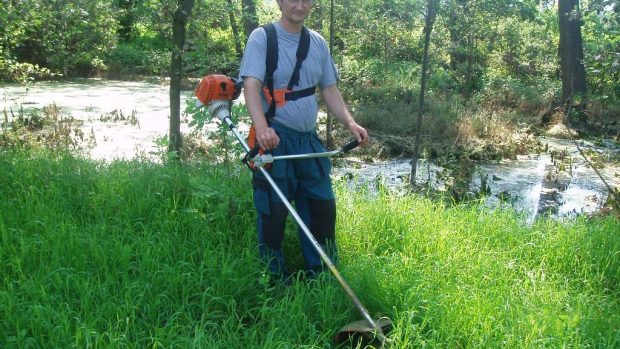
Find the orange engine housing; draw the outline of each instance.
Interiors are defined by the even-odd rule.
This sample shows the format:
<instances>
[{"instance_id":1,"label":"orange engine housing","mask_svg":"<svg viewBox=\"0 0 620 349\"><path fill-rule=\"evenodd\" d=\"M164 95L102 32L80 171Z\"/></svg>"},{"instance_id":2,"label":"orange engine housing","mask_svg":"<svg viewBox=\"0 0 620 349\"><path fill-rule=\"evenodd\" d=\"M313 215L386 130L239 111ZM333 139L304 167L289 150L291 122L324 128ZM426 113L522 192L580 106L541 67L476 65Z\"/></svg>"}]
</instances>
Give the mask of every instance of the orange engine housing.
<instances>
[{"instance_id":1,"label":"orange engine housing","mask_svg":"<svg viewBox=\"0 0 620 349\"><path fill-rule=\"evenodd\" d=\"M235 100L239 95L240 90L237 88L234 80L224 75L209 75L204 77L203 77L195 91L195 95L202 104L207 105L214 100Z\"/></svg>"}]
</instances>

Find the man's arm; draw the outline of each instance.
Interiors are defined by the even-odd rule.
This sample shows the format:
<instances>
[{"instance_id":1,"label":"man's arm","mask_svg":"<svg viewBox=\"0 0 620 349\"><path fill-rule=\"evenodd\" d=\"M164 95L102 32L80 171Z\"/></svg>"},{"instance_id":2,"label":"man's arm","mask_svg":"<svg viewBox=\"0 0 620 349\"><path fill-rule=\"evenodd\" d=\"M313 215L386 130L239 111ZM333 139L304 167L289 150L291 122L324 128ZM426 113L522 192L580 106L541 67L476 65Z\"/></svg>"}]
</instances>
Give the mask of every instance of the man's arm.
<instances>
[{"instance_id":1,"label":"man's arm","mask_svg":"<svg viewBox=\"0 0 620 349\"><path fill-rule=\"evenodd\" d=\"M262 149L268 150L276 148L279 143L279 138L274 130L268 124L263 109L260 96L261 86L261 81L253 77L244 77L244 95L246 104L256 132L256 140Z\"/></svg>"},{"instance_id":2,"label":"man's arm","mask_svg":"<svg viewBox=\"0 0 620 349\"><path fill-rule=\"evenodd\" d=\"M336 85L335 84L321 90L322 97L328 108L332 113L342 124L348 128L362 146L365 146L368 142L369 137L367 131L361 126L357 124L345 105L343 98Z\"/></svg>"}]
</instances>

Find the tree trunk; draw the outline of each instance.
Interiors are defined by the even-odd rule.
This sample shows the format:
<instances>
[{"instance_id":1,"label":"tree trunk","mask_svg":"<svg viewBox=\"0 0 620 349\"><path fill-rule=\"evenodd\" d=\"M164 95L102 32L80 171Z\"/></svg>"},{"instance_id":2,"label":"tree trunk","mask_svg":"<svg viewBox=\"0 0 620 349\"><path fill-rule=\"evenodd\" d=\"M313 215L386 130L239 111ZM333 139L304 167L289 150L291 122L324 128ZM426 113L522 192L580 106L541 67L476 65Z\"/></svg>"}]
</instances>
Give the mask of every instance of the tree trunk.
<instances>
[{"instance_id":1,"label":"tree trunk","mask_svg":"<svg viewBox=\"0 0 620 349\"><path fill-rule=\"evenodd\" d=\"M422 67L419 105L419 109L416 122L416 131L414 149L410 179L410 183L411 187L415 187L416 183L417 164L419 157L424 109L424 100L426 85L426 79L428 64L428 53L430 41L430 38L438 7L438 0L428 0L427 5L427 10L424 29L424 49Z\"/></svg>"},{"instance_id":2,"label":"tree trunk","mask_svg":"<svg viewBox=\"0 0 620 349\"><path fill-rule=\"evenodd\" d=\"M384 73L387 77L388 72L389 58L389 42L390 38L388 34L388 25L389 25L387 20L388 16L388 11L389 5L387 0L383 0L382 15L384 19L383 24L382 30L383 42L383 59Z\"/></svg>"},{"instance_id":3,"label":"tree trunk","mask_svg":"<svg viewBox=\"0 0 620 349\"><path fill-rule=\"evenodd\" d=\"M450 38L450 47L449 51L450 61L450 66L453 72L455 79L459 85L459 91L464 97L469 98L474 86L474 65L476 58L474 55L474 37L472 31L472 25L470 21L473 17L471 8L473 5L467 0L454 0L449 3L448 23L448 27Z\"/></svg>"},{"instance_id":4,"label":"tree trunk","mask_svg":"<svg viewBox=\"0 0 620 349\"><path fill-rule=\"evenodd\" d=\"M577 95L583 95L586 91L586 81L585 71L583 63L583 48L581 32L581 17L578 0L559 0L558 4L559 24L559 32L560 36L559 45L559 50L563 100L567 100L572 98Z\"/></svg>"},{"instance_id":5,"label":"tree trunk","mask_svg":"<svg viewBox=\"0 0 620 349\"><path fill-rule=\"evenodd\" d=\"M182 143L180 128L180 99L181 83L183 67L183 54L185 47L186 29L186 25L192 9L194 5L194 0L178 0L178 7L173 17L173 39L174 47L171 58L170 81L170 127L169 136L170 140L169 147L169 151L173 153L176 159L179 159Z\"/></svg>"},{"instance_id":6,"label":"tree trunk","mask_svg":"<svg viewBox=\"0 0 620 349\"><path fill-rule=\"evenodd\" d=\"M464 61L464 56L461 51L461 37L460 33L457 29L459 16L456 11L456 4L451 2L450 7L450 11L448 17L448 28L450 36L450 49L448 50L450 58L450 67L455 73Z\"/></svg>"},{"instance_id":7,"label":"tree trunk","mask_svg":"<svg viewBox=\"0 0 620 349\"><path fill-rule=\"evenodd\" d=\"M235 43L235 47L236 53L238 57L242 57L243 53L240 36L239 37L239 32L236 20L235 21L234 10L234 6L232 0L226 0L228 1L229 9L229 18L233 35L233 38Z\"/></svg>"},{"instance_id":8,"label":"tree trunk","mask_svg":"<svg viewBox=\"0 0 620 349\"><path fill-rule=\"evenodd\" d=\"M333 137L332 132L333 118L328 109L327 113L326 128L326 145L328 149L333 149ZM333 59L334 37L334 0L330 0L330 25L329 29L330 35L330 39L329 43L330 49L330 53Z\"/></svg>"},{"instance_id":9,"label":"tree trunk","mask_svg":"<svg viewBox=\"0 0 620 349\"><path fill-rule=\"evenodd\" d=\"M323 35L323 4L321 0L314 0L314 2L312 10L312 22L311 27L322 35Z\"/></svg>"},{"instance_id":10,"label":"tree trunk","mask_svg":"<svg viewBox=\"0 0 620 349\"><path fill-rule=\"evenodd\" d=\"M242 0L242 17L246 38L248 38L252 31L258 27L258 19L256 11L255 0Z\"/></svg>"},{"instance_id":11,"label":"tree trunk","mask_svg":"<svg viewBox=\"0 0 620 349\"><path fill-rule=\"evenodd\" d=\"M473 52L475 48L474 45L475 41L474 40L473 34L469 33L467 36L467 49L466 58L467 60L466 71L463 94L468 99L471 95L474 87L473 77L474 79L473 72L473 60L474 62Z\"/></svg>"},{"instance_id":12,"label":"tree trunk","mask_svg":"<svg viewBox=\"0 0 620 349\"><path fill-rule=\"evenodd\" d=\"M120 15L118 18L119 27L118 30L118 34L119 38L125 41L130 41L133 37L133 28L135 20L135 0L122 0L117 3L120 10Z\"/></svg>"}]
</instances>

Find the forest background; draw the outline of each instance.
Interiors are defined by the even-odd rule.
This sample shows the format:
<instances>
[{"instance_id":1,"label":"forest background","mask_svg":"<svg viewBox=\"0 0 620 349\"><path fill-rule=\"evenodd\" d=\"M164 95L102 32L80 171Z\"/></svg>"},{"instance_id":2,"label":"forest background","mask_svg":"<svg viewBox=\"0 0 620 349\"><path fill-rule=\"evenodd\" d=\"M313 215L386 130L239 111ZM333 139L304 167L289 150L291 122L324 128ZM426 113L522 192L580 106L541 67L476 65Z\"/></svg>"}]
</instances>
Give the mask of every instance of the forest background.
<instances>
[{"instance_id":1,"label":"forest background","mask_svg":"<svg viewBox=\"0 0 620 349\"><path fill-rule=\"evenodd\" d=\"M543 132L537 127L562 122L568 97L579 107L571 116L574 126L597 136L619 140L620 90L620 7L612 0L580 1L540 1L436 0L436 18L430 39L425 123L423 133L423 156L435 157L447 154L466 153L471 159L490 159L513 156L532 149L528 134ZM171 54L175 50L173 19L178 10L191 3L183 46L182 77L196 79L213 72L236 76L244 45L250 32L259 25L277 19L279 14L275 1L237 0L199 0L195 1L151 0L85 1L3 0L0 9L0 80L25 82L40 79L63 79L77 77L103 77L117 79L134 79L145 76L170 76ZM410 141L415 131L423 52L425 16L428 12L427 2L420 0L316 0L307 25L326 37L342 78L341 89L359 121L390 146L389 152L411 152ZM577 64L564 66L561 57L568 52Z\"/></svg>"}]
</instances>

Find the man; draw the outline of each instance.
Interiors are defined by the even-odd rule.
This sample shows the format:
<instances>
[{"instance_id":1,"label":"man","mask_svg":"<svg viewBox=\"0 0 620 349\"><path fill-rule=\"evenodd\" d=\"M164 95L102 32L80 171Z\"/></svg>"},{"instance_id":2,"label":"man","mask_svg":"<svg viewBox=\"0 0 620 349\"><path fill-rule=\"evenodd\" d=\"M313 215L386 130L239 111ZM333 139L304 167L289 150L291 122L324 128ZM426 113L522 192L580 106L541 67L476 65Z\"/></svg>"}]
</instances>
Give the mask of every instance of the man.
<instances>
[{"instance_id":1,"label":"man","mask_svg":"<svg viewBox=\"0 0 620 349\"><path fill-rule=\"evenodd\" d=\"M316 133L318 106L314 91L314 85L319 88L324 101L335 117L348 128L361 145L366 145L368 141L367 131L355 122L347 108L337 87L338 75L324 39L317 32L309 30L310 42L307 55L299 70L297 85L292 90L310 90L310 94L295 100L288 100L273 110L267 100L276 96L273 92L265 88L267 47L267 30L261 27L253 31L249 37L240 70L240 75L244 82L245 99L255 130L256 141L260 147L274 155L301 154L326 151ZM286 197L295 202L296 210L315 238L324 249L332 261L336 262L335 228L336 214L335 200L329 175L331 168L330 160L326 158L277 161L272 164L270 174ZM260 255L268 264L269 271L288 283L290 274L286 266L282 248L287 213L287 209L270 187L259 171L254 176L254 200L257 211L257 225ZM277 37L277 68L273 73L273 89L278 90L286 89L298 61L297 52L305 20L311 12L313 0L276 0L281 12L280 20L273 23ZM320 257L301 230L299 236L308 276L312 277L324 269Z\"/></svg>"}]
</instances>

